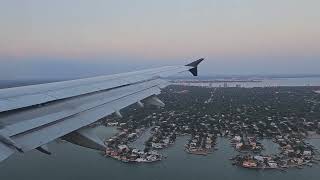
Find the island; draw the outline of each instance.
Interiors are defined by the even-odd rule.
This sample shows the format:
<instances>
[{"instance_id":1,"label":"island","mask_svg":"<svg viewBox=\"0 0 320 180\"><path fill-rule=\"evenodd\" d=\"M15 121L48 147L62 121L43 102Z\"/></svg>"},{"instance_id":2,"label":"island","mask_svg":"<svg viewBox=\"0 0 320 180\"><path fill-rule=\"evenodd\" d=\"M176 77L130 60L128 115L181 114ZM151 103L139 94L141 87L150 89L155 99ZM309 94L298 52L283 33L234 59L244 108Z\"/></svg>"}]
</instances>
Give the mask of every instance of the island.
<instances>
[{"instance_id":1,"label":"island","mask_svg":"<svg viewBox=\"0 0 320 180\"><path fill-rule=\"evenodd\" d=\"M160 97L166 103L166 107L162 108L151 107L139 108L136 104L122 110L123 118L115 116L108 116L100 121L104 126L116 126L120 132L105 141L107 147L105 155L124 162L156 162L165 158L158 150L172 146L178 136L186 136L190 137L185 146L185 153L205 156L214 152L217 138L229 138L230 145L239 153L234 157L230 157L231 163L242 168L259 169L270 169L301 168L318 164L320 158L318 150L308 142L308 138L319 138L320 128L320 100L319 87L262 87L252 88L230 87L226 88L220 87L213 88L172 85L164 89ZM266 154L263 145L260 141L264 139L270 139L279 146L279 152L275 154ZM133 148L129 145L142 135L146 131L150 131L150 137L146 140L144 149Z\"/></svg>"}]
</instances>

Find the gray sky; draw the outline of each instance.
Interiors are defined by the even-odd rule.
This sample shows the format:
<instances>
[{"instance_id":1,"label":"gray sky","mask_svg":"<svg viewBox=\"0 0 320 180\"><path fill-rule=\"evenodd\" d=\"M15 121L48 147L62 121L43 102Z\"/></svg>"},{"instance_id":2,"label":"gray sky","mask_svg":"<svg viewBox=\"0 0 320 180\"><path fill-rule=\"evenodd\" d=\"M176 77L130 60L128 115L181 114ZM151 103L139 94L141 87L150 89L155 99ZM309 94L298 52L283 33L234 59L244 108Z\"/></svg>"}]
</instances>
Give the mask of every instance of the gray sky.
<instances>
[{"instance_id":1,"label":"gray sky","mask_svg":"<svg viewBox=\"0 0 320 180\"><path fill-rule=\"evenodd\" d=\"M0 0L0 21L1 25L0 38L0 79L35 78L73 78L115 73L165 65L185 64L190 61L204 56L206 60L200 70L201 74L268 74L317 73L320 66L320 13L318 9L320 1L316 0L230 0L226 1L216 0L178 0L174 1L164 0L160 1L144 0L135 1L97 0L57 0L53 1L45 0Z\"/></svg>"}]
</instances>

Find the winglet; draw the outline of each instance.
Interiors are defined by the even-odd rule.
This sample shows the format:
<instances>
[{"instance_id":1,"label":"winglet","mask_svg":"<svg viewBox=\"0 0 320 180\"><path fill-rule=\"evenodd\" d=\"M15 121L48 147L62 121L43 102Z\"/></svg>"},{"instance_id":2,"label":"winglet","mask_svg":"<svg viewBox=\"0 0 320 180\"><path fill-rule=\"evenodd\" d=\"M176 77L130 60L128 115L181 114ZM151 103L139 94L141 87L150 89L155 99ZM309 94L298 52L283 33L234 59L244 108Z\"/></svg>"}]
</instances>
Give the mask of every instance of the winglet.
<instances>
[{"instance_id":1,"label":"winglet","mask_svg":"<svg viewBox=\"0 0 320 180\"><path fill-rule=\"evenodd\" d=\"M190 63L184 66L186 66L194 67L188 70L194 75L192 76L197 76L198 74L198 70L197 69L199 68L197 68L200 63L204 60L204 58L200 58L202 59L199 59Z\"/></svg>"}]
</instances>

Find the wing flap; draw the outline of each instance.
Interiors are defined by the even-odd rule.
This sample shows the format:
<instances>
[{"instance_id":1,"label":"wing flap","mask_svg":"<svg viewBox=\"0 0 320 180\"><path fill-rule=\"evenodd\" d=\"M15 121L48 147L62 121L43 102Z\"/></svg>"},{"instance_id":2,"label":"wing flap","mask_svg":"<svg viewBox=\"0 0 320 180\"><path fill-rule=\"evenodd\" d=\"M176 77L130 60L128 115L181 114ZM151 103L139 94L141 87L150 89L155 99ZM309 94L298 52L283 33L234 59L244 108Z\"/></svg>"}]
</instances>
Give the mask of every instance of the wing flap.
<instances>
[{"instance_id":1,"label":"wing flap","mask_svg":"<svg viewBox=\"0 0 320 180\"><path fill-rule=\"evenodd\" d=\"M136 92L153 87L163 87L167 82L163 80L158 79L156 80L149 81L142 83L123 87L103 92L82 96L77 97L72 99L64 100L59 101L52 103L36 108L31 108L19 111L20 112L13 112L2 115L0 115L2 122L5 126L5 128L0 129L0 132L4 131L6 135L10 136L21 133L28 130L33 129L46 124L52 123L59 120L80 112L93 108L100 105L120 99L124 97L129 96Z\"/></svg>"},{"instance_id":2,"label":"wing flap","mask_svg":"<svg viewBox=\"0 0 320 180\"><path fill-rule=\"evenodd\" d=\"M15 135L11 137L15 142L21 146L24 151L28 151L47 143L67 134L80 128L88 125L93 123L102 118L115 112L115 110L123 108L139 101L147 97L160 93L160 89L157 87L151 87L153 88L146 89L142 91L137 92L129 96L126 96L117 100L87 110L59 120L54 122L51 124L47 124L31 130Z\"/></svg>"}]
</instances>

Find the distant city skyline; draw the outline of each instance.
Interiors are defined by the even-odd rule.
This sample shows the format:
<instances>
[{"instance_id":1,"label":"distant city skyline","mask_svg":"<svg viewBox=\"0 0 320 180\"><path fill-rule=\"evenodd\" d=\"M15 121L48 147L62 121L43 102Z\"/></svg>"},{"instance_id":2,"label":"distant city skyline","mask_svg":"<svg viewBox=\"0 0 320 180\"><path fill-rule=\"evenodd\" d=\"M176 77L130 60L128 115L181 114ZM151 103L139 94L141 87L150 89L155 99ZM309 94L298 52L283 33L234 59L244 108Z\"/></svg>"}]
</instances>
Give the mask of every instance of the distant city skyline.
<instances>
[{"instance_id":1,"label":"distant city skyline","mask_svg":"<svg viewBox=\"0 0 320 180\"><path fill-rule=\"evenodd\" d=\"M10 0L0 0L0 20L1 24L0 39L0 79L39 78L73 78L116 73L166 65L184 64L195 59L203 57L207 59L201 68L200 75L225 74L318 74L320 65L320 13L318 9L320 2L315 0L302 1L298 0L268 0L263 1L245 0L231 0L227 1L211 0L193 1L189 0L171 1L166 0L160 1L143 0L139 1L107 1L97 0L93 1L75 0L66 1L30 0L26 1Z\"/></svg>"}]
</instances>

